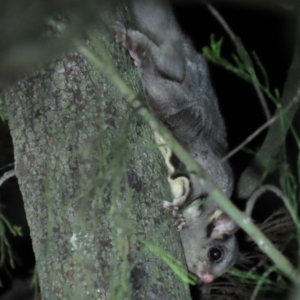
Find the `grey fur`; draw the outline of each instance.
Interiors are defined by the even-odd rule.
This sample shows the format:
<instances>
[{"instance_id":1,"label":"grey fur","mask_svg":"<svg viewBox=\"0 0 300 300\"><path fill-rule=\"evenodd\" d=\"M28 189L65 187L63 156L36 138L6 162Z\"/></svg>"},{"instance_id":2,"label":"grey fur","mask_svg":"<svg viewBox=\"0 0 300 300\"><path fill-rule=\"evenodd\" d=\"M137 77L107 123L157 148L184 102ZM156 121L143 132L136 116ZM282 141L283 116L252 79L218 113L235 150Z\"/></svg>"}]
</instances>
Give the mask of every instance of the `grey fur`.
<instances>
[{"instance_id":1,"label":"grey fur","mask_svg":"<svg viewBox=\"0 0 300 300\"><path fill-rule=\"evenodd\" d=\"M234 179L228 162L218 163L221 158L227 153L227 142L225 125L218 106L218 100L211 84L207 62L195 49L190 40L182 32L168 3L156 0L133 0L132 4L134 15L136 19L136 30L126 29L119 24L117 28L117 40L123 44L129 51L139 71L145 90L148 95L148 103L153 112L157 115L172 132L177 139L193 156L214 182L229 198L232 194ZM234 235L237 227L233 221L219 210L218 206L210 199L204 186L200 184L196 177L190 174L190 191L186 202L193 203L183 212L184 226L178 226L181 230L181 236L189 269L196 274L205 282L209 282L223 273L234 264L238 254L238 247ZM221 249L224 257L220 262L216 263L211 262L208 256L208 252L213 246Z\"/></svg>"}]
</instances>

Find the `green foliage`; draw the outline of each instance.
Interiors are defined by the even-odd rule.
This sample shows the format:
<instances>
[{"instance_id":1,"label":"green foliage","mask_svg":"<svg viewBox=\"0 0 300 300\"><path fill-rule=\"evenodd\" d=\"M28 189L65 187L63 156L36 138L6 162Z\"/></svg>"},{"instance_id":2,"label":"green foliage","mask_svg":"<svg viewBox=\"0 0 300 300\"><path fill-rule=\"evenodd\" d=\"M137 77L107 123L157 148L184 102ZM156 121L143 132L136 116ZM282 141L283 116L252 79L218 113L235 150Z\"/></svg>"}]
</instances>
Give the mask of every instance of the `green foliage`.
<instances>
[{"instance_id":1,"label":"green foliage","mask_svg":"<svg viewBox=\"0 0 300 300\"><path fill-rule=\"evenodd\" d=\"M180 277L181 280L185 283L194 285L197 281L197 276L191 273L187 273L186 268L183 267L182 264L171 255L159 247L149 242L140 240L140 242L145 245L148 249L154 253L161 259L173 270L176 275Z\"/></svg>"},{"instance_id":2,"label":"green foliage","mask_svg":"<svg viewBox=\"0 0 300 300\"><path fill-rule=\"evenodd\" d=\"M36 300L40 299L39 286L39 282L38 275L36 267L35 268L33 271L32 279L31 283L31 287L34 291L34 299L32 300Z\"/></svg>"},{"instance_id":3,"label":"green foliage","mask_svg":"<svg viewBox=\"0 0 300 300\"><path fill-rule=\"evenodd\" d=\"M239 38L236 40L237 46L236 53L232 54L233 63L221 56L221 49L223 41L223 38L221 38L217 41L212 33L211 38L210 45L203 48L203 54L206 59L222 67L255 86L258 86L275 105L279 108L280 106L279 102L280 96L277 89L271 91L268 78L267 73L257 55L254 51L250 55L245 48ZM263 82L260 82L255 67L260 71L263 78Z\"/></svg>"},{"instance_id":4,"label":"green foliage","mask_svg":"<svg viewBox=\"0 0 300 300\"><path fill-rule=\"evenodd\" d=\"M3 266L7 261L11 267L14 268L15 266L13 253L8 239L6 230L7 230L14 236L22 236L22 234L21 227L12 225L4 216L1 212L0 215L0 265Z\"/></svg>"},{"instance_id":5,"label":"green foliage","mask_svg":"<svg viewBox=\"0 0 300 300\"><path fill-rule=\"evenodd\" d=\"M247 204L253 206L255 201L266 191L272 191L278 197L282 199L286 210L276 212L261 225L261 229L276 245L281 251L285 250L286 255L294 256L298 250L297 261L300 262L300 219L298 214L299 208L300 168L300 135L290 123L280 102L280 95L277 89L271 90L267 73L260 60L255 52L249 54L239 39L235 40L236 48L236 52L231 55L232 62L222 57L221 52L223 38L216 40L214 35L211 35L210 45L203 48L203 55L211 62L216 64L233 73L244 80L259 88L275 105L278 111L280 124L282 127L289 126L297 148L298 149L296 173L295 169L291 168L287 145L283 142L279 167L280 173L280 189L274 186L266 186L262 185L257 191L257 196L251 197L254 202ZM265 257L263 264L260 260L260 267L258 272L255 268L245 271L234 268L228 273L229 285L228 293L238 298L242 295L251 300L259 299L263 299L261 291L270 291L274 292L288 289L288 282L283 279L280 271ZM229 289L235 286L231 282L230 276L235 276L243 287L237 288L234 293ZM252 254L252 257L261 260L263 256L258 247ZM262 184L268 172L268 170L264 170L261 182ZM295 238L298 244L296 248L292 242ZM279 139L285 140L285 136L278 136ZM250 285L252 288L247 291ZM297 268L299 271L299 262Z\"/></svg>"}]
</instances>

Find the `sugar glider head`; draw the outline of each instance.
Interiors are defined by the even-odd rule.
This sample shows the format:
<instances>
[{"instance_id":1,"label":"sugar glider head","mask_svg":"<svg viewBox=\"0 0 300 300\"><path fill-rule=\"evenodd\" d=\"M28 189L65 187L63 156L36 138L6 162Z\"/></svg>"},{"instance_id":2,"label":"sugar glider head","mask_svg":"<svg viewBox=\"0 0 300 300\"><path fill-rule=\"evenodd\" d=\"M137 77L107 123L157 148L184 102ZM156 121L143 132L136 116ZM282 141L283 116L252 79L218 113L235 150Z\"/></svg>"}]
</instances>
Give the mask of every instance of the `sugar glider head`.
<instances>
[{"instance_id":1,"label":"sugar glider head","mask_svg":"<svg viewBox=\"0 0 300 300\"><path fill-rule=\"evenodd\" d=\"M205 211L205 207L198 206L191 211L187 210L184 214L186 224L181 231L181 235L187 263L189 270L195 274L205 283L209 283L221 275L234 265L237 260L239 251L237 242L234 234L238 230L238 226L224 213L218 209L208 215ZM197 209L198 213L193 210Z\"/></svg>"}]
</instances>

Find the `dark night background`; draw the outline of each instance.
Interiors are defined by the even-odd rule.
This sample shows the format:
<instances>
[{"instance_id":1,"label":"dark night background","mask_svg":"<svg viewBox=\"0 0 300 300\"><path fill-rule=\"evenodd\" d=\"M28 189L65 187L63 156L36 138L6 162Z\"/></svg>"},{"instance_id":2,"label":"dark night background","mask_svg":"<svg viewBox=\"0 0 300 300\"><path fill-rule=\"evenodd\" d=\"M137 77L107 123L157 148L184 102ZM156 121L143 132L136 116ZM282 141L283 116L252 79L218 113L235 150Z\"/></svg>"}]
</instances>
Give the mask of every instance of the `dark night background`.
<instances>
[{"instance_id":1,"label":"dark night background","mask_svg":"<svg viewBox=\"0 0 300 300\"><path fill-rule=\"evenodd\" d=\"M286 10L279 7L271 10L267 8L257 7L246 5L225 5L214 5L236 36L240 38L248 52L255 51L267 72L272 92L276 87L282 93L287 74L293 55L296 23L296 19L293 10ZM211 77L218 97L220 106L227 128L229 147L231 151L266 121L260 102L252 85L244 81L233 74L216 65L210 64ZM214 33L216 41L224 37L221 55L230 61L231 55L235 51L235 47L227 34L215 17L209 12L205 5L180 5L173 6L178 19L184 31L192 40L199 51L210 43L210 36ZM281 206L283 202L273 195L267 192L254 208L253 217L257 220L262 221ZM254 156L248 152L240 151L231 157L230 161L237 180ZM267 131L266 129L245 147L249 150L254 151L258 150L263 141ZM294 139L290 137L286 141L288 150L292 152L295 147ZM275 106L270 100L267 104L272 115L275 110ZM240 247L247 250L248 244L243 244L244 238L241 232ZM233 197L233 201L243 210L245 203L239 201ZM198 299L197 289L192 287L193 299ZM279 299L287 298L282 295L278 295ZM270 297L274 299L274 294Z\"/></svg>"},{"instance_id":2,"label":"dark night background","mask_svg":"<svg viewBox=\"0 0 300 300\"><path fill-rule=\"evenodd\" d=\"M249 6L217 5L216 7L228 23L235 34L240 37L247 51L255 51L259 57L268 74L272 89L278 88L281 94L293 53L293 47L295 28L295 20L293 11L281 9L272 10L257 8ZM214 86L218 95L222 112L226 122L230 149L234 148L238 145L250 134L266 121L260 103L252 86L243 80L215 65L211 65L211 74ZM0 190L1 211L12 223L25 226L23 237L10 238L16 260L16 268L12 271L6 262L0 266L0 278L3 285L2 292L8 288L13 277L24 278L32 274L34 266L34 257L32 252L28 229L25 224L25 218L21 195L18 189L17 180L13 178L4 183ZM175 4L175 12L183 29L191 38L199 51L210 42L210 35L214 32L216 39L224 37L222 56L229 59L231 54L235 49L226 33L219 23L203 5L189 5ZM1 124L0 129L0 176L10 168L1 168L14 160L7 127ZM241 151L230 159L237 179L253 157L245 152ZM256 150L262 142L266 132L266 130L247 146L250 150ZM274 113L274 105L269 103L270 110Z\"/></svg>"},{"instance_id":3,"label":"dark night background","mask_svg":"<svg viewBox=\"0 0 300 300\"><path fill-rule=\"evenodd\" d=\"M233 31L242 41L248 52L255 51L266 70L269 77L271 89L278 88L281 94L293 53L293 46L296 21L292 10L276 9L258 8L253 6L215 5ZM220 106L226 123L230 149L234 148L266 121L261 105L253 87L233 74L216 65L210 64L211 75L214 86L219 99ZM182 28L193 41L198 51L210 43L210 34L214 34L216 39L224 38L221 55L229 60L235 48L228 36L220 24L204 5L176 5L175 11ZM251 155L239 151L231 160L237 176L245 169L251 159ZM261 144L267 131L265 131L246 147L255 150ZM269 101L269 107L272 113L276 107Z\"/></svg>"}]
</instances>

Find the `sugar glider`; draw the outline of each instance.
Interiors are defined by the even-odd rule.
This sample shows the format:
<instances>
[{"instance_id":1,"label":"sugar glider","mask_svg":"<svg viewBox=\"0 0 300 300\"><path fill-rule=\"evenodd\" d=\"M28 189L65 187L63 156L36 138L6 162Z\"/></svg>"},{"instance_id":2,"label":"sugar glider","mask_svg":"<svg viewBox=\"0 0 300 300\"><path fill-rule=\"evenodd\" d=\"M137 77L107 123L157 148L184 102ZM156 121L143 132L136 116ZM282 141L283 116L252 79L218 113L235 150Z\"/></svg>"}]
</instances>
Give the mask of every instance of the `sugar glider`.
<instances>
[{"instance_id":1,"label":"sugar glider","mask_svg":"<svg viewBox=\"0 0 300 300\"><path fill-rule=\"evenodd\" d=\"M153 0L130 0L135 20L135 25L133 29L126 28L124 24L119 21L116 25L116 40L122 44L128 51L138 69L147 97L149 107L164 124L168 127L175 137L191 154L215 184L229 197L232 193L234 181L232 171L228 162L218 163L221 158L227 153L227 142L225 125L218 106L218 100L211 83L207 62L201 54L197 52L189 38L184 35L176 20L169 3L165 1ZM174 199L163 206L171 209L175 212L180 211L176 221L179 229L189 270L197 275L204 283L209 283L229 269L235 262L238 256L238 246L234 235L238 228L236 224L226 215L210 197L208 192L205 188L193 174L182 175L182 164L173 154L160 136L156 133L156 138L166 162L169 174L168 178Z\"/></svg>"}]
</instances>

